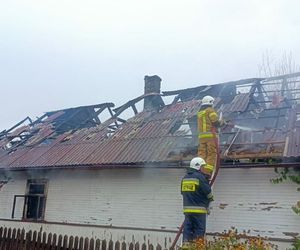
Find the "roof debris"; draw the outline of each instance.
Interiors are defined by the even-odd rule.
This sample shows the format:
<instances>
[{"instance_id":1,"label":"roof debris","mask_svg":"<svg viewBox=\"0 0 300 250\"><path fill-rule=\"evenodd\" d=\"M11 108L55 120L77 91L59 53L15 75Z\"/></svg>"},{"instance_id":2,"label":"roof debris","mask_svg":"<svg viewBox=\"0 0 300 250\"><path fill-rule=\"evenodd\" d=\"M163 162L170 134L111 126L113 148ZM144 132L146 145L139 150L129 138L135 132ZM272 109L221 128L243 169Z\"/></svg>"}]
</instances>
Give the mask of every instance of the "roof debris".
<instances>
[{"instance_id":1,"label":"roof debris","mask_svg":"<svg viewBox=\"0 0 300 250\"><path fill-rule=\"evenodd\" d=\"M289 161L299 161L300 157L300 73L270 78L255 78L173 91L147 93L128 102L120 107L113 109L114 103L106 103L47 112L42 116L34 121L28 117L21 121L11 128L0 132L0 168L7 168L11 169L22 168L64 167L71 166L135 165L151 163L169 163L188 160L195 156L197 152L197 129L196 114L200 107L202 98L206 95L213 95L216 99L216 108L224 119L230 120L235 126L228 126L222 129L220 139L221 158L223 163L235 165L247 162L253 164L261 162L269 163ZM147 108L152 105L154 109L145 108L139 112L136 104L146 99L148 101ZM106 109L109 113L109 118L101 122L99 116ZM128 109L133 109L133 118L122 117ZM170 96L175 96L170 104L166 104L165 99Z\"/></svg>"}]
</instances>

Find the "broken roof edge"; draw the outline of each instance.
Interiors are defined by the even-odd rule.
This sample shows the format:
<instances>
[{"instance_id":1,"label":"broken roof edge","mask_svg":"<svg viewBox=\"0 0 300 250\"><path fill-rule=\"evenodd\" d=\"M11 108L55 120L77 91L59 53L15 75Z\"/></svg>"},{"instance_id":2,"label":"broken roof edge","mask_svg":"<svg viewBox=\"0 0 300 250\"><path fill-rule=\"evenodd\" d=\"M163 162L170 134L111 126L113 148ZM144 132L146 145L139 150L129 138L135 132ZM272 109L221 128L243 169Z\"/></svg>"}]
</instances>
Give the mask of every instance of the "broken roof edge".
<instances>
[{"instance_id":1,"label":"broken roof edge","mask_svg":"<svg viewBox=\"0 0 300 250\"><path fill-rule=\"evenodd\" d=\"M0 167L0 173L3 171L32 171L30 170L38 171L43 170L47 171L54 170L74 169L83 170L92 170L115 169L131 169L136 168L134 169L145 168L154 168L177 169L184 169L188 167L189 161L184 160L180 161L156 162L125 163L123 164L117 164L112 163L108 164L102 164L68 165L46 166L34 166L30 167L26 166L22 167L8 167L6 168ZM273 163L269 164L263 163L256 164L250 163L243 163L232 165L234 164L221 164L220 169L250 169L273 168L292 168L300 170L300 162L295 162L293 163Z\"/></svg>"},{"instance_id":2,"label":"broken roof edge","mask_svg":"<svg viewBox=\"0 0 300 250\"><path fill-rule=\"evenodd\" d=\"M202 88L210 87L214 86L229 85L240 85L252 83L259 81L262 81L267 79L265 78L248 78L244 79L233 81L219 83L213 84L206 84L191 88L182 89L178 90L170 91L162 91L163 95L166 96L172 95L176 95L184 91L192 91L199 90Z\"/></svg>"},{"instance_id":3,"label":"broken roof edge","mask_svg":"<svg viewBox=\"0 0 300 250\"><path fill-rule=\"evenodd\" d=\"M83 108L94 108L111 107L111 108L115 107L115 104L111 102L105 102L107 103L103 103L91 105L86 105L74 107L68 108L63 109L55 110L44 112L46 114L50 114L62 111L66 111L71 110Z\"/></svg>"},{"instance_id":4,"label":"broken roof edge","mask_svg":"<svg viewBox=\"0 0 300 250\"><path fill-rule=\"evenodd\" d=\"M207 84L199 85L195 87L191 88L182 89L171 91L162 91L163 95L165 96L176 95L182 92L199 90L202 88L215 86L226 85L242 85L252 83L259 81L270 81L288 78L298 77L300 76L300 72L296 72L294 73L286 74L277 76L269 77L247 78L233 81L211 84Z\"/></svg>"}]
</instances>

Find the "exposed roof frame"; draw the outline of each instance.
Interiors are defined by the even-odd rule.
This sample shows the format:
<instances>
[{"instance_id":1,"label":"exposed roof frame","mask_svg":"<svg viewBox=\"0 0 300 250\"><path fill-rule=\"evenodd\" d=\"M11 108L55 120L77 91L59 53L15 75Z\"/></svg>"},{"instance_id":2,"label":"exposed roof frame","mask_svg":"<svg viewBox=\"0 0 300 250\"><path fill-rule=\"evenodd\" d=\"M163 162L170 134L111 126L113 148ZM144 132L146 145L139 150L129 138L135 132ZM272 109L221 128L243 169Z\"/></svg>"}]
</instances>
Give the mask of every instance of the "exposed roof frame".
<instances>
[{"instance_id":1,"label":"exposed roof frame","mask_svg":"<svg viewBox=\"0 0 300 250\"><path fill-rule=\"evenodd\" d=\"M92 118L96 120L94 121L99 124L101 123L99 118L98 117L100 113L102 113L107 107L112 117L113 115L111 109L111 108L115 106L113 103L104 103L102 104L92 105L86 106L82 106L74 108L65 109L54 111L47 112L36 120L37 121L33 121L28 117L27 117L23 120L15 125L11 128L5 132L6 135L11 131L16 128L22 124L27 120L31 121L30 122L30 127L33 127L35 125L45 123L44 118L49 117L59 112L65 112L73 110L75 110L75 112L70 116L59 124L47 137L53 136L55 134L60 135L58 134L62 134L67 131L61 131L60 133L59 128L61 127L70 121L77 114L84 109L89 113L89 117L83 121L81 122L67 134L73 133L78 129L90 119ZM38 134L40 132L36 131L31 131L24 139L17 143L7 150L7 153L11 153L13 151L18 147L25 144L28 140L30 138ZM91 111L92 109L96 109L98 108L99 110L92 112ZM53 121L49 121L51 122L47 122L47 123L52 124Z\"/></svg>"},{"instance_id":2,"label":"exposed roof frame","mask_svg":"<svg viewBox=\"0 0 300 250\"><path fill-rule=\"evenodd\" d=\"M27 121L29 121L30 124L33 124L32 119L28 116L22 120L9 129L8 130L4 130L1 132L0 133L0 139L3 139L1 138L7 136L7 134L13 130Z\"/></svg>"},{"instance_id":3,"label":"exposed roof frame","mask_svg":"<svg viewBox=\"0 0 300 250\"><path fill-rule=\"evenodd\" d=\"M201 91L206 88L209 87L224 85L224 84L229 85L242 85L256 82L257 81L261 81L265 79L266 78L250 78L248 79L244 79L236 81L233 81L221 83L209 85L202 85L197 87L184 89L172 91L164 91L162 92L164 96L176 95L180 94L184 92L196 92Z\"/></svg>"},{"instance_id":4,"label":"exposed roof frame","mask_svg":"<svg viewBox=\"0 0 300 250\"><path fill-rule=\"evenodd\" d=\"M149 94L145 94L138 97L129 101L123 105L114 109L113 111L114 111L116 116L120 115L120 114L128 108L132 108L135 114L139 113L138 112L136 108L135 104L142 100L146 98L146 97L155 96L161 97L162 95L158 93L147 93Z\"/></svg>"}]
</instances>

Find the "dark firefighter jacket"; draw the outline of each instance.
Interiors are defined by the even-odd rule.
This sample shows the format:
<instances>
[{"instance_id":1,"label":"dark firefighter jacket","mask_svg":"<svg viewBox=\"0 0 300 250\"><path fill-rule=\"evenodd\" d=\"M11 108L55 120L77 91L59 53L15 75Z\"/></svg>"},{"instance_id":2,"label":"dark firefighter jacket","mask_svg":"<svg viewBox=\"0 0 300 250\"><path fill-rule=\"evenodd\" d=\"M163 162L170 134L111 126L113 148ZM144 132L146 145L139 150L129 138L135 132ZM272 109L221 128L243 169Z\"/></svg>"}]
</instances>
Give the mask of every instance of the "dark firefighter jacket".
<instances>
[{"instance_id":1,"label":"dark firefighter jacket","mask_svg":"<svg viewBox=\"0 0 300 250\"><path fill-rule=\"evenodd\" d=\"M187 174L183 178L181 182L181 193L183 196L183 211L186 215L186 213L206 213L210 202L214 199L208 181L202 173L196 170L192 169L188 169Z\"/></svg>"}]
</instances>

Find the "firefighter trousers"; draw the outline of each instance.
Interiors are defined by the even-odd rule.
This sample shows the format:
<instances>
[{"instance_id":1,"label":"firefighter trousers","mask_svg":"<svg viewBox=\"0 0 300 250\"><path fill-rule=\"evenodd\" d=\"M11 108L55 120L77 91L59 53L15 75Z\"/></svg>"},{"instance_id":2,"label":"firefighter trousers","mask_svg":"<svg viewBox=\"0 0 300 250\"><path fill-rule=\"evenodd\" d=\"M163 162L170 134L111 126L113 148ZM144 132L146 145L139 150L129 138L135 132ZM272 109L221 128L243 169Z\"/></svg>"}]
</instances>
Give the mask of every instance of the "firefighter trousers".
<instances>
[{"instance_id":1,"label":"firefighter trousers","mask_svg":"<svg viewBox=\"0 0 300 250\"><path fill-rule=\"evenodd\" d=\"M205 236L206 226L206 217L207 215L203 213L204 214L185 214L184 226L183 235L183 242L190 242L199 238Z\"/></svg>"},{"instance_id":2,"label":"firefighter trousers","mask_svg":"<svg viewBox=\"0 0 300 250\"><path fill-rule=\"evenodd\" d=\"M214 168L216 167L217 153L217 144L216 142L217 138L199 138L198 155L199 157L203 158L206 162L208 164L214 167Z\"/></svg>"}]
</instances>

